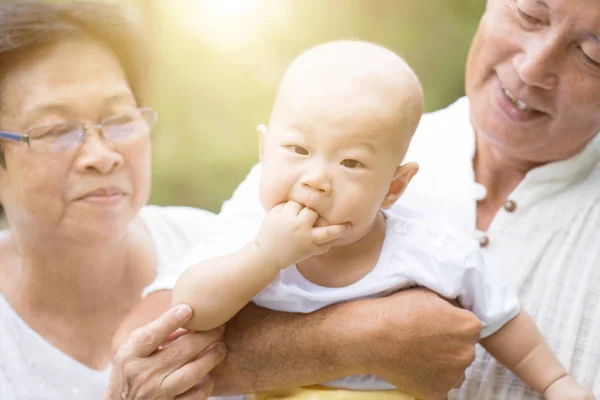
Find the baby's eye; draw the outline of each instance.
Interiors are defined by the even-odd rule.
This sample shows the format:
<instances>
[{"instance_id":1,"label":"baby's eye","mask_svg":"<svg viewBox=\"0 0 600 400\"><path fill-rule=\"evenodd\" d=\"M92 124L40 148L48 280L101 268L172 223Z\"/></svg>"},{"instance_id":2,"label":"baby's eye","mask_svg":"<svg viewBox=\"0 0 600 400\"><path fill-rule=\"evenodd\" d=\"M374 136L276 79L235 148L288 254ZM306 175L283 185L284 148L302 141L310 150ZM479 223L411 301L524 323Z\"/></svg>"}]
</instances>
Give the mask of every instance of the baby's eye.
<instances>
[{"instance_id":1,"label":"baby's eye","mask_svg":"<svg viewBox=\"0 0 600 400\"><path fill-rule=\"evenodd\" d=\"M307 150L302 147L294 145L286 146L293 152L300 155L308 155L309 153Z\"/></svg>"},{"instance_id":2,"label":"baby's eye","mask_svg":"<svg viewBox=\"0 0 600 400\"><path fill-rule=\"evenodd\" d=\"M345 167L350 169L363 168L364 166L364 164L357 160L350 159L346 159L342 161L339 164Z\"/></svg>"}]
</instances>

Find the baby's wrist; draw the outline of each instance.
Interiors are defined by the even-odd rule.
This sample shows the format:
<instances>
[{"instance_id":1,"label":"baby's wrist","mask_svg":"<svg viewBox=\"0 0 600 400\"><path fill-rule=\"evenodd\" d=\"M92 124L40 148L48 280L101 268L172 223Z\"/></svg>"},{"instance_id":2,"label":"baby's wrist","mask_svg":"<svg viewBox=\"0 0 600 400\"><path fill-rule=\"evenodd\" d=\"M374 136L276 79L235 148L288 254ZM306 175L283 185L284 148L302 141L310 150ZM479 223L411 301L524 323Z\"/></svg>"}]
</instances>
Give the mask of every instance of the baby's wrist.
<instances>
[{"instance_id":1,"label":"baby's wrist","mask_svg":"<svg viewBox=\"0 0 600 400\"><path fill-rule=\"evenodd\" d=\"M556 379L554 380L544 389L543 394L545 396L547 396L549 392L551 392L553 388L566 384L568 385L570 383L567 381L572 381L572 377L565 372L565 373Z\"/></svg>"},{"instance_id":2,"label":"baby's wrist","mask_svg":"<svg viewBox=\"0 0 600 400\"><path fill-rule=\"evenodd\" d=\"M275 272L279 272L283 267L280 262L277 258L272 256L272 250L266 247L256 240L252 240L247 246L251 249L253 256L257 262L263 267L267 269L273 270Z\"/></svg>"}]
</instances>

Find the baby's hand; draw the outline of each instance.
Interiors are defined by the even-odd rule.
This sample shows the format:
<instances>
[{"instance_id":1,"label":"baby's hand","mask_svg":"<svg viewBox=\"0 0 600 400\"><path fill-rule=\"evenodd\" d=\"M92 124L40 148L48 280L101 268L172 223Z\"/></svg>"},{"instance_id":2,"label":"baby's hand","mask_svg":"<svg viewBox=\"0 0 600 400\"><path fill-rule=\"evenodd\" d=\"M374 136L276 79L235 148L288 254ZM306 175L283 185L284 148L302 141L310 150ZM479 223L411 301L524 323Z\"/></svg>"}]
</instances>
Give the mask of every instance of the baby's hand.
<instances>
[{"instance_id":1,"label":"baby's hand","mask_svg":"<svg viewBox=\"0 0 600 400\"><path fill-rule=\"evenodd\" d=\"M280 204L272 209L264 220L256 237L255 241L264 261L278 269L282 269L299 262L311 256L325 253L330 249L332 241L338 238L349 228L345 225L332 225L324 227L313 227L318 218L318 213L291 200L286 203Z\"/></svg>"},{"instance_id":2,"label":"baby's hand","mask_svg":"<svg viewBox=\"0 0 600 400\"><path fill-rule=\"evenodd\" d=\"M577 383L572 377L567 375L557 380L547 388L544 394L544 398L547 400L596 400L595 396L588 390Z\"/></svg>"}]
</instances>

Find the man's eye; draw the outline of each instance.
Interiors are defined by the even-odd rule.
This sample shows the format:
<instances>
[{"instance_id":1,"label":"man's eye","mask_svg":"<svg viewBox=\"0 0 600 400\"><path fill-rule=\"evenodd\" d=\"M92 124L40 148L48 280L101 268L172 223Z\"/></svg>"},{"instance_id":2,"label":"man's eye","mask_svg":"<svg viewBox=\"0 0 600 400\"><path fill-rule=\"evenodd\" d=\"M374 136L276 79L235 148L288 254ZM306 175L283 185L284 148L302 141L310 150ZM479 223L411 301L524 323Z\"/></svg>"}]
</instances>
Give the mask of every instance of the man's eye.
<instances>
[{"instance_id":1,"label":"man's eye","mask_svg":"<svg viewBox=\"0 0 600 400\"><path fill-rule=\"evenodd\" d=\"M580 47L582 46L578 46L578 49L580 52L585 61L595 67L600 67L600 62L598 61L597 61L585 53L585 51Z\"/></svg>"},{"instance_id":2,"label":"man's eye","mask_svg":"<svg viewBox=\"0 0 600 400\"><path fill-rule=\"evenodd\" d=\"M347 168L352 169L360 168L364 167L364 164L357 160L350 159L346 159L342 161L339 164Z\"/></svg>"},{"instance_id":3,"label":"man's eye","mask_svg":"<svg viewBox=\"0 0 600 400\"><path fill-rule=\"evenodd\" d=\"M307 150L302 147L294 145L289 145L291 146L287 146L291 151L297 154L302 155L308 155L309 153Z\"/></svg>"},{"instance_id":4,"label":"man's eye","mask_svg":"<svg viewBox=\"0 0 600 400\"><path fill-rule=\"evenodd\" d=\"M543 22L539 19L532 16L526 13L519 8L517 8L518 13L521 18L528 23L534 25L539 26L537 25L542 25Z\"/></svg>"}]
</instances>

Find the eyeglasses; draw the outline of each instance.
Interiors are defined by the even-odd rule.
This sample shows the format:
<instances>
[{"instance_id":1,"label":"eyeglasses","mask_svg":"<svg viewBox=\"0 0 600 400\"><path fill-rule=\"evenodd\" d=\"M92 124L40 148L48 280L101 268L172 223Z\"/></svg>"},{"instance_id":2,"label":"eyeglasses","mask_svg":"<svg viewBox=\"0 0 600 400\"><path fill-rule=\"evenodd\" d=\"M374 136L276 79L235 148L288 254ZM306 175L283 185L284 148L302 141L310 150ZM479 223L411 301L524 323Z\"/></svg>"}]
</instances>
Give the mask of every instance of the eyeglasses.
<instances>
[{"instance_id":1,"label":"eyeglasses","mask_svg":"<svg viewBox=\"0 0 600 400\"><path fill-rule=\"evenodd\" d=\"M97 130L105 141L116 144L130 142L149 134L157 120L157 112L150 107L144 107L106 117L98 125L86 125L80 122L67 122L31 128L23 134L0 131L0 139L25 142L33 151L44 153L55 153L68 151L77 148L85 140L85 133L89 130Z\"/></svg>"}]
</instances>

